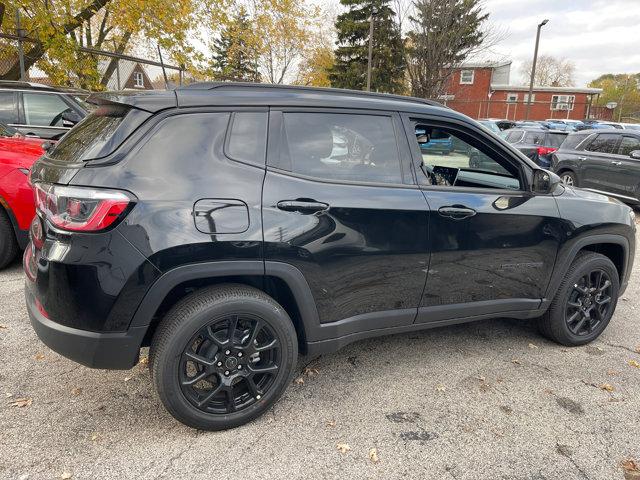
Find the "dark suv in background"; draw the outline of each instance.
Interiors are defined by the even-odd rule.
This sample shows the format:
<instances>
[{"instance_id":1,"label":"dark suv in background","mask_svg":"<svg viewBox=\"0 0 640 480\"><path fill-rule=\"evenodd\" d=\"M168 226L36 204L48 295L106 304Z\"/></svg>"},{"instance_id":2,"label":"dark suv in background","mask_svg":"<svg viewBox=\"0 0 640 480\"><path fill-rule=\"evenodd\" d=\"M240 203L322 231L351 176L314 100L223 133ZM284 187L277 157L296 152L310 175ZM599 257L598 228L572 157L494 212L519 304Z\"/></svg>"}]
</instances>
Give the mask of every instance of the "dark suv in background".
<instances>
[{"instance_id":1,"label":"dark suv in background","mask_svg":"<svg viewBox=\"0 0 640 480\"><path fill-rule=\"evenodd\" d=\"M628 282L635 252L635 223L632 209L604 196L564 186L556 175L540 168L480 124L436 103L404 97L339 90L206 82L168 92L101 95L91 99L99 107L34 164L30 174L38 206L25 256L26 303L34 330L49 347L76 361L95 368L128 369L137 363L141 346L150 346L150 366L156 390L169 412L188 426L214 430L238 426L262 414L277 400L292 379L299 351L311 355L330 352L356 340L494 317L537 318L542 334L566 346L581 345L593 340L605 329ZM447 156L421 147L445 135L468 146ZM471 150L484 157L481 168L469 167Z\"/></svg>"},{"instance_id":2,"label":"dark suv in background","mask_svg":"<svg viewBox=\"0 0 640 480\"><path fill-rule=\"evenodd\" d=\"M0 81L0 122L15 128L24 135L38 137L46 139L58 139L83 118L88 114L89 106L83 100L89 95L83 91L71 89L61 89L35 83L14 81Z\"/></svg>"},{"instance_id":3,"label":"dark suv in background","mask_svg":"<svg viewBox=\"0 0 640 480\"><path fill-rule=\"evenodd\" d=\"M565 184L572 185L613 196L627 203L636 204L640 203L640 131L630 130L610 129L608 130L588 130L572 133L555 153L552 158L552 168L562 179Z\"/></svg>"},{"instance_id":4,"label":"dark suv in background","mask_svg":"<svg viewBox=\"0 0 640 480\"><path fill-rule=\"evenodd\" d=\"M523 153L538 165L547 169L551 166L551 154L557 150L566 138L568 133L564 131L533 127L525 127L523 128L514 128L505 132L505 140L511 144Z\"/></svg>"}]
</instances>

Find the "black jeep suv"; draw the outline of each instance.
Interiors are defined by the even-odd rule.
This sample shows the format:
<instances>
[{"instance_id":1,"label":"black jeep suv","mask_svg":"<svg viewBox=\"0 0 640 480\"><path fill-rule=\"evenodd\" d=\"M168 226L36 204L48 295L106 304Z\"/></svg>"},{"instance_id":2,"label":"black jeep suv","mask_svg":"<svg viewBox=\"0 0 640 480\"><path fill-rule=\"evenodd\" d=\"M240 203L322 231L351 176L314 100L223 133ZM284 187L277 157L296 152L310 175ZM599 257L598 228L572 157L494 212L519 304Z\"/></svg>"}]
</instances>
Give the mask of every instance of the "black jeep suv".
<instances>
[{"instance_id":1,"label":"black jeep suv","mask_svg":"<svg viewBox=\"0 0 640 480\"><path fill-rule=\"evenodd\" d=\"M166 92L107 94L89 99L100 106L34 165L31 175L38 211L31 229L31 244L25 251L26 302L33 327L44 343L73 360L94 368L125 369L135 366L142 346L150 346L150 365L157 392L170 413L189 426L213 430L238 426L262 414L283 392L291 380L299 351L311 355L328 352L360 339L494 317L538 318L542 333L564 345L582 345L594 339L605 329L628 282L635 252L635 222L630 208L604 196L563 186L556 174L542 170L518 151L469 118L432 102L404 97L345 91L257 85L204 83ZM494 164L493 168L470 168L464 153L446 156L420 151L433 132L445 133L486 157L481 165Z\"/></svg>"}]
</instances>

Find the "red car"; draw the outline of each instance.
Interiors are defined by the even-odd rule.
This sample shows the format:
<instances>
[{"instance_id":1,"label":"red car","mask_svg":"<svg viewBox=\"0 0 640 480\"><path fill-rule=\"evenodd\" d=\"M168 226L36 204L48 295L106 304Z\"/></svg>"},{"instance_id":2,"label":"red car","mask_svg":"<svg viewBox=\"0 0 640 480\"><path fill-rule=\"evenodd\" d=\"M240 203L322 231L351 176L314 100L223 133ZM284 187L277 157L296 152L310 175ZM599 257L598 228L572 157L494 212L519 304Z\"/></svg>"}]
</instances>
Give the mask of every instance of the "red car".
<instances>
[{"instance_id":1,"label":"red car","mask_svg":"<svg viewBox=\"0 0 640 480\"><path fill-rule=\"evenodd\" d=\"M33 193L28 181L29 168L44 152L42 145L47 141L42 139L25 137L20 134L13 128L0 124L0 269L8 265L16 256L20 249L24 248L28 242L28 229L35 213Z\"/></svg>"}]
</instances>

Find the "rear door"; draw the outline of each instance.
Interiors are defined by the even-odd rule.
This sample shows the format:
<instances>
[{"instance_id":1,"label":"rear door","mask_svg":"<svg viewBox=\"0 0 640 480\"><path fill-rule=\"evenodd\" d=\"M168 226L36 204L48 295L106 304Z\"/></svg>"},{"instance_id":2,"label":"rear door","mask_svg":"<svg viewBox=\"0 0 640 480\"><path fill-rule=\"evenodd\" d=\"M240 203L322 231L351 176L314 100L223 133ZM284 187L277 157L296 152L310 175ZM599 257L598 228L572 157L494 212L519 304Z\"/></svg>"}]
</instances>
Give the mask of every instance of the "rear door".
<instances>
[{"instance_id":1,"label":"rear door","mask_svg":"<svg viewBox=\"0 0 640 480\"><path fill-rule=\"evenodd\" d=\"M579 186L594 189L603 192L614 192L615 188L614 183L611 178L613 156L617 151L621 135L616 133L602 133L595 136L585 147L579 159L581 162L581 176Z\"/></svg>"},{"instance_id":2,"label":"rear door","mask_svg":"<svg viewBox=\"0 0 640 480\"><path fill-rule=\"evenodd\" d=\"M324 338L331 338L359 331L413 324L426 279L428 264L427 234L428 220L427 204L411 173L408 146L398 114L386 112L375 113L349 110L283 109L270 112L268 164L263 190L263 218L266 270L269 275L269 262L284 262L297 268L304 276L313 296Z\"/></svg>"},{"instance_id":3,"label":"rear door","mask_svg":"<svg viewBox=\"0 0 640 480\"><path fill-rule=\"evenodd\" d=\"M436 117L405 115L404 120L408 137L413 140L412 148L418 182L422 187L430 207L430 261L428 278L417 322L435 322L476 315L526 311L539 306L551 276L562 231L556 202L552 196L531 194L524 173L525 166L512 154L496 143L491 136L472 126ZM466 143L476 154L472 156L457 152L447 157L421 152L415 139L417 130L446 132L460 142Z\"/></svg>"}]
</instances>

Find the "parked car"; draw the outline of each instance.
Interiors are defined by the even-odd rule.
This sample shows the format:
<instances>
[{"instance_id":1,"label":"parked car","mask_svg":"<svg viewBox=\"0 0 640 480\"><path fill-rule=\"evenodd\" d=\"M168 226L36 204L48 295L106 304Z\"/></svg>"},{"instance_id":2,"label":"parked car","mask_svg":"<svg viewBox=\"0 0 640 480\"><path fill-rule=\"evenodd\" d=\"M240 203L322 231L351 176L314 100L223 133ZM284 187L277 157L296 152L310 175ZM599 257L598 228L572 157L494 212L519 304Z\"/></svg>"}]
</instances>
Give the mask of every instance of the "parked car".
<instances>
[{"instance_id":1,"label":"parked car","mask_svg":"<svg viewBox=\"0 0 640 480\"><path fill-rule=\"evenodd\" d=\"M604 196L565 186L556 175L543 169L466 116L427 100L362 92L267 85L200 83L172 91L95 96L100 106L33 165L31 174L38 210L31 227L31 242L24 254L26 304L33 327L44 344L75 361L94 368L127 369L137 364L141 347L150 345L151 378L165 407L177 420L198 429L215 430L242 425L268 410L291 382L299 350L309 356L331 352L355 340L494 317L537 318L542 333L565 346L583 345L597 338L609 323L618 298L627 286L635 252L635 222L631 208ZM463 155L421 155L421 144L429 142L435 130L472 145L493 161L502 172L471 169ZM340 162L326 164L337 140L349 149Z\"/></svg>"},{"instance_id":2,"label":"parked car","mask_svg":"<svg viewBox=\"0 0 640 480\"><path fill-rule=\"evenodd\" d=\"M585 125L585 123L581 121L577 120L563 119L545 119L549 124L551 129L570 131L575 131L579 129ZM561 128L561 124L565 126L565 128Z\"/></svg>"},{"instance_id":3,"label":"parked car","mask_svg":"<svg viewBox=\"0 0 640 480\"><path fill-rule=\"evenodd\" d=\"M0 124L0 269L5 267L14 260L20 250L25 248L28 242L28 230L35 213L33 193L28 182L29 169L35 160L43 154L42 146L45 141L41 139L25 137L11 127Z\"/></svg>"},{"instance_id":4,"label":"parked car","mask_svg":"<svg viewBox=\"0 0 640 480\"><path fill-rule=\"evenodd\" d=\"M565 184L577 186L616 197L625 202L635 204L640 203L640 131L632 130L610 129L608 130L589 130L572 133L562 145L560 149L553 154L552 161L552 168L561 177Z\"/></svg>"},{"instance_id":5,"label":"parked car","mask_svg":"<svg viewBox=\"0 0 640 480\"><path fill-rule=\"evenodd\" d=\"M640 131L640 123L622 123L619 125L622 125L624 129L635 130L636 130Z\"/></svg>"},{"instance_id":6,"label":"parked car","mask_svg":"<svg viewBox=\"0 0 640 480\"><path fill-rule=\"evenodd\" d=\"M35 83L16 81L0 81L0 122L17 129L25 135L49 139L58 139L83 118L87 115L88 110L83 99L87 95L82 91L71 89L60 89Z\"/></svg>"},{"instance_id":7,"label":"parked car","mask_svg":"<svg viewBox=\"0 0 640 480\"><path fill-rule=\"evenodd\" d=\"M453 138L449 135L438 131L434 131L427 141L420 144L421 153L440 153L444 155L450 155L454 150L454 143Z\"/></svg>"},{"instance_id":8,"label":"parked car","mask_svg":"<svg viewBox=\"0 0 640 480\"><path fill-rule=\"evenodd\" d=\"M484 120L482 119L477 121L479 123L495 134L502 137L503 132L500 128L497 122L492 120Z\"/></svg>"},{"instance_id":9,"label":"parked car","mask_svg":"<svg viewBox=\"0 0 640 480\"><path fill-rule=\"evenodd\" d=\"M550 130L531 128L515 128L508 131L505 140L514 146L537 164L543 168L549 168L551 165L551 154L558 149L568 134L567 132L554 130Z\"/></svg>"}]
</instances>

